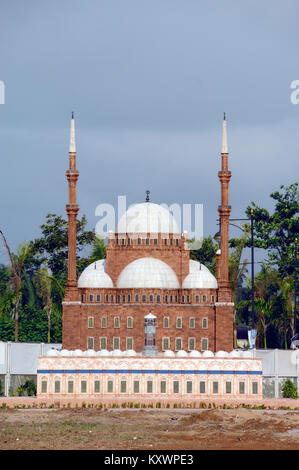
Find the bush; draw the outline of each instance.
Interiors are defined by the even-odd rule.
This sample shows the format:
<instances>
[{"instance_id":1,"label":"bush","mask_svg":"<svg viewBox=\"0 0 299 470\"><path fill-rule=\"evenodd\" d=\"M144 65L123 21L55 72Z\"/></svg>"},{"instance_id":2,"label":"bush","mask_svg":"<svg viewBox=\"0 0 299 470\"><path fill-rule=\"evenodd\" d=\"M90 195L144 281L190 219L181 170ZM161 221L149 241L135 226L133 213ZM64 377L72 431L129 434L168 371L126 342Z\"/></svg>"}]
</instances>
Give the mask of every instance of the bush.
<instances>
[{"instance_id":1,"label":"bush","mask_svg":"<svg viewBox=\"0 0 299 470\"><path fill-rule=\"evenodd\" d=\"M298 394L296 385L290 380L288 380L290 379L286 380L282 387L283 397L284 398L291 398L296 399L298 398Z\"/></svg>"},{"instance_id":2,"label":"bush","mask_svg":"<svg viewBox=\"0 0 299 470\"><path fill-rule=\"evenodd\" d=\"M36 396L37 391L35 383L33 380L26 379L25 383L20 385L17 390L18 396Z\"/></svg>"}]
</instances>

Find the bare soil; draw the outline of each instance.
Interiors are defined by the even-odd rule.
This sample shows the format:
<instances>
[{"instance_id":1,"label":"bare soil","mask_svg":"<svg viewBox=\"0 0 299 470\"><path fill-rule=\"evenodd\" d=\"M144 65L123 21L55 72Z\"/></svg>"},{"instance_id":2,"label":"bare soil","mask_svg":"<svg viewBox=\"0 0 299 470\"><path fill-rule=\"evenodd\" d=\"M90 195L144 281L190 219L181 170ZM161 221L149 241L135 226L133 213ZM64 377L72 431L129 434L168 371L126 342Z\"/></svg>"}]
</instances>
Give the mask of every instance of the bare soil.
<instances>
[{"instance_id":1,"label":"bare soil","mask_svg":"<svg viewBox=\"0 0 299 470\"><path fill-rule=\"evenodd\" d=\"M184 409L89 409L85 408L71 409L23 409L1 408L0 413L0 450L95 450L99 449L110 450L194 450L198 449L217 450L233 449L238 450L284 450L299 449L299 410L254 410L240 408L230 409L200 409L196 410Z\"/></svg>"}]
</instances>

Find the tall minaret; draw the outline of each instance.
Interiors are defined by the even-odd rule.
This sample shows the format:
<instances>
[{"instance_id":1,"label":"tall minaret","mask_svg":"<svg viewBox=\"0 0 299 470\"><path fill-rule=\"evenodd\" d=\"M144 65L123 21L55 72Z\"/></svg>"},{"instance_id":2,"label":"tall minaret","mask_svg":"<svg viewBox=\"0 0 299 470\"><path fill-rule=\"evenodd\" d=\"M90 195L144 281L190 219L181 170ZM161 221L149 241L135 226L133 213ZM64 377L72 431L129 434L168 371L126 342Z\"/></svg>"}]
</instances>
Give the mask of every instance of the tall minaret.
<instances>
[{"instance_id":1,"label":"tall minaret","mask_svg":"<svg viewBox=\"0 0 299 470\"><path fill-rule=\"evenodd\" d=\"M79 209L79 207L76 202L76 186L79 175L79 173L76 168L76 155L75 132L74 112L72 114L70 129L69 163L69 168L66 172L69 188L69 200L66 209L68 217L68 271L66 289L65 300L70 301L78 301L76 266L76 248L77 226L77 216Z\"/></svg>"},{"instance_id":2,"label":"tall minaret","mask_svg":"<svg viewBox=\"0 0 299 470\"><path fill-rule=\"evenodd\" d=\"M229 255L229 219L231 210L231 206L229 204L229 182L231 177L231 173L228 169L228 156L227 133L227 124L225 112L222 125L222 138L221 161L221 171L218 172L218 176L221 184L221 205L217 207L220 217L221 250L218 269L218 285L219 289L218 294L218 301L231 302L231 293L229 279L229 271L228 267Z\"/></svg>"}]
</instances>

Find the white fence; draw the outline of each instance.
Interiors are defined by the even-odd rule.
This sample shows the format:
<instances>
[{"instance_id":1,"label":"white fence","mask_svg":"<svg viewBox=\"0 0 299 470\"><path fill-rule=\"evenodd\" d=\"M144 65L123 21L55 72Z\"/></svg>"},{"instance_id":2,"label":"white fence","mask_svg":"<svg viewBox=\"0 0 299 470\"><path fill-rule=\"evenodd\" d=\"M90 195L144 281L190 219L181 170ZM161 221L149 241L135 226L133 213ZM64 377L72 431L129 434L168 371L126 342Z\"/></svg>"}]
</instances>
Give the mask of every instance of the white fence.
<instances>
[{"instance_id":1,"label":"white fence","mask_svg":"<svg viewBox=\"0 0 299 470\"><path fill-rule=\"evenodd\" d=\"M62 344L0 342L0 379L2 383L2 391L5 396L9 396L12 391L16 392L17 386L24 382L27 377L36 381L38 357L46 355L48 350L52 348L61 349ZM263 364L263 397L281 397L281 388L286 379L293 380L299 392L299 350L294 351L288 350L266 350L260 349L254 351L254 356L262 358Z\"/></svg>"}]
</instances>

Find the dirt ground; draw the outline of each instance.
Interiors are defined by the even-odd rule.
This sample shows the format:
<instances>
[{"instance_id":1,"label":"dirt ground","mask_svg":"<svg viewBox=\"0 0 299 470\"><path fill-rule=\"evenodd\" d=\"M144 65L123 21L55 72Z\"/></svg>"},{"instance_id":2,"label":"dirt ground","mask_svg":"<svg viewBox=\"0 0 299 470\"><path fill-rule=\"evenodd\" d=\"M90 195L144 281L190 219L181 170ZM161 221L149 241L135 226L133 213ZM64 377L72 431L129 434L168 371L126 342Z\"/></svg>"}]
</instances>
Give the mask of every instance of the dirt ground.
<instances>
[{"instance_id":1,"label":"dirt ground","mask_svg":"<svg viewBox=\"0 0 299 470\"><path fill-rule=\"evenodd\" d=\"M230 449L241 450L284 450L299 449L299 410L252 410L240 408L232 409L205 409L201 410L171 409L167 410L135 409L18 409L0 408L0 450L7 450L114 450L197 450L226 450Z\"/></svg>"}]
</instances>

